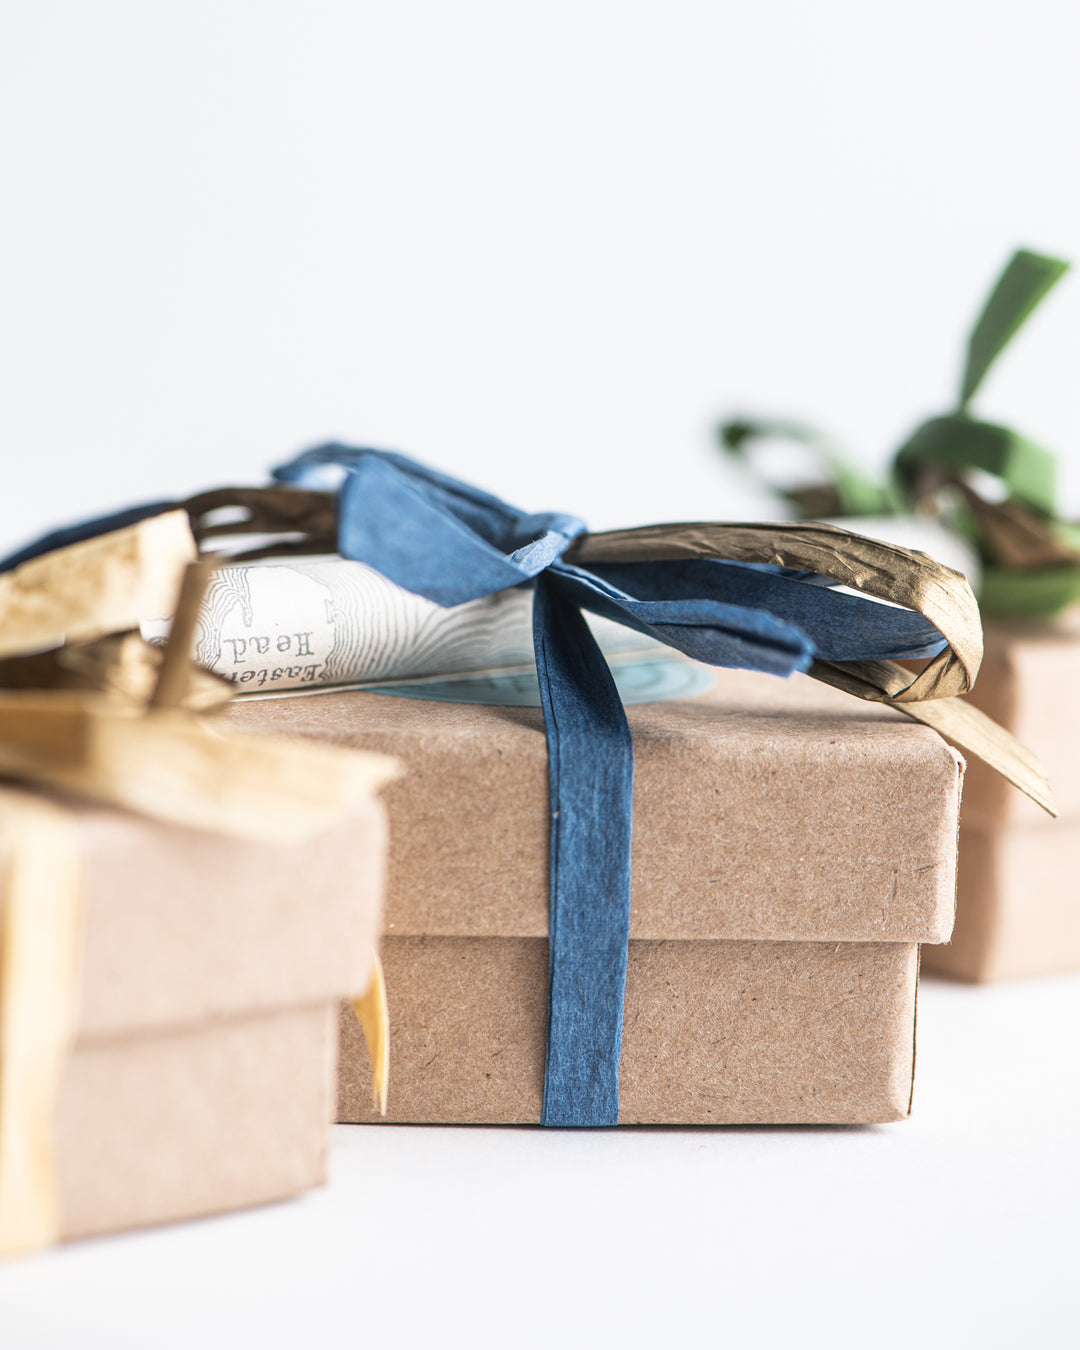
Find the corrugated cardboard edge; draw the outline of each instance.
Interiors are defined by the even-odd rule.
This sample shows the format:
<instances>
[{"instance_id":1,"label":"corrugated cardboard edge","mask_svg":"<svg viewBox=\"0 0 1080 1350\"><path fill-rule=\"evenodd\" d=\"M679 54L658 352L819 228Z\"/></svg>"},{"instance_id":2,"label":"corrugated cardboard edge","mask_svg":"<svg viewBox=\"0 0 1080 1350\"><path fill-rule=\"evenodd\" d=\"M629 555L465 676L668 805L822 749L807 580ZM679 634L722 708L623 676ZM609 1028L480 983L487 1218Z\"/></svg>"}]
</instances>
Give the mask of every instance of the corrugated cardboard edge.
<instances>
[{"instance_id":1,"label":"corrugated cardboard edge","mask_svg":"<svg viewBox=\"0 0 1080 1350\"><path fill-rule=\"evenodd\" d=\"M949 934L945 942L951 941L952 932L955 928L959 879L959 850L961 821L963 810L963 795L966 778L967 763L963 755L954 747L950 746L957 760L958 778L958 788L955 838L953 856L953 894L952 917ZM921 947L920 943L920 964L921 962Z\"/></svg>"},{"instance_id":2,"label":"corrugated cardboard edge","mask_svg":"<svg viewBox=\"0 0 1080 1350\"><path fill-rule=\"evenodd\" d=\"M957 772L957 792L952 857L952 896L951 917L947 931L942 934L936 943L920 943L920 947L924 945L945 945L950 941L956 922L959 873L959 846L963 798L967 767L967 762L963 754L949 742L945 742L946 749L954 756Z\"/></svg>"}]
</instances>

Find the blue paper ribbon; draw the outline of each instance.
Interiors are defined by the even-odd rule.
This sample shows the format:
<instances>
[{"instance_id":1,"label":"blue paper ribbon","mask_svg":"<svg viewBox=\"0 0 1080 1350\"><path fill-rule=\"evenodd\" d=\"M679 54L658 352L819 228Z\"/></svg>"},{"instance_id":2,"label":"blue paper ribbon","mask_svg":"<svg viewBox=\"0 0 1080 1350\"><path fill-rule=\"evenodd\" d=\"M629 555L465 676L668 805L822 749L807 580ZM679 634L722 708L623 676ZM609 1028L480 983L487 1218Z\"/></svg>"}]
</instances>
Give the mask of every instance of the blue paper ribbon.
<instances>
[{"instance_id":1,"label":"blue paper ribbon","mask_svg":"<svg viewBox=\"0 0 1080 1350\"><path fill-rule=\"evenodd\" d=\"M768 566L701 560L576 567L562 557L587 527L576 517L554 513L532 515L397 454L330 444L308 451L275 470L275 479L298 486L339 490L339 552L371 566L404 588L449 607L519 584L534 586L534 646L547 738L551 812L548 1024L543 1123L552 1126L617 1125L623 1012L630 927L631 847L634 757L632 735L611 673L580 611L586 609L640 631L706 663L785 675L808 668L812 660L859 661L935 655L947 645L938 630L922 616L834 591L815 577Z\"/></svg>"},{"instance_id":2,"label":"blue paper ribbon","mask_svg":"<svg viewBox=\"0 0 1080 1350\"><path fill-rule=\"evenodd\" d=\"M835 662L931 657L948 645L938 630L920 615L833 590L819 577L771 566L708 559L574 566L563 555L587 529L582 519L560 513L524 513L490 495L390 452L326 445L305 452L273 472L280 483L339 492L338 545L342 556L366 563L399 585L443 606L458 605L516 585L534 588L534 649L547 738L551 816L548 1025L543 1124L555 1126L604 1126L618 1123L622 1024L630 926L631 848L634 755L632 737L612 675L581 613L582 608L621 623L708 664L786 675L808 669L813 659ZM56 531L1 562L0 572L54 548L122 527L178 505L161 501Z\"/></svg>"}]
</instances>

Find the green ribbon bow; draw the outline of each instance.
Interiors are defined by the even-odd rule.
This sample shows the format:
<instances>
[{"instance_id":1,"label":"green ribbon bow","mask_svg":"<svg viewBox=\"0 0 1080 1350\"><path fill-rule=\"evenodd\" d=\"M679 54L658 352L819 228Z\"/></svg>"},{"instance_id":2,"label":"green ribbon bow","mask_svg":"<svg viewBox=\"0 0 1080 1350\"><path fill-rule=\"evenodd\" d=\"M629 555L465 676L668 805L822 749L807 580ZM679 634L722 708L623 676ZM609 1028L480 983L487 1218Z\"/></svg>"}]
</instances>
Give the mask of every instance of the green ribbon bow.
<instances>
[{"instance_id":1,"label":"green ribbon bow","mask_svg":"<svg viewBox=\"0 0 1080 1350\"><path fill-rule=\"evenodd\" d=\"M973 417L970 405L991 367L1048 293L1070 268L1068 262L1019 249L1005 266L971 332L956 409L921 424L894 455L889 477L883 483L859 472L827 436L800 423L776 419L731 419L719 426L719 441L726 451L745 460L755 441L783 438L809 447L822 469L824 481L807 487L777 488L801 516L888 516L912 511L941 518L976 545L984 566L979 599L984 613L1000 617L1049 618L1080 599L1080 528L1059 520L1057 500L1057 461L1053 453L1012 429ZM1007 494L1003 501L988 501L978 490L975 470L998 479Z\"/></svg>"}]
</instances>

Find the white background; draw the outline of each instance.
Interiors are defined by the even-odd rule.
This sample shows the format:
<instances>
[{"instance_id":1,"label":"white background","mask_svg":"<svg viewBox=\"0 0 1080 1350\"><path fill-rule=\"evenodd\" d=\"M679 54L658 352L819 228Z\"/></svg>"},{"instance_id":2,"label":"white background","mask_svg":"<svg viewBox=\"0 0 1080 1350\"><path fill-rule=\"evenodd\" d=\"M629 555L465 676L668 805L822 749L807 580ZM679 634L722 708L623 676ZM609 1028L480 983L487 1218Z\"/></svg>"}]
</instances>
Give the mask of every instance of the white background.
<instances>
[{"instance_id":1,"label":"white background","mask_svg":"<svg viewBox=\"0 0 1080 1350\"><path fill-rule=\"evenodd\" d=\"M996 269L1017 243L1080 259L1078 36L1073 0L757 0L754 4L311 0L283 3L7 0L0 11L0 549L66 517L230 480L251 481L296 448L330 436L406 450L535 509L574 510L599 527L658 519L771 515L777 505L718 463L709 428L724 411L774 409L824 423L876 465L918 417L945 407L958 379L961 340ZM0 1344L8 1346L375 1345L1066 1345L1077 1344L1077 982L1065 980L990 992L929 985L921 1010L921 1081L912 1122L875 1131L692 1131L546 1135L519 1131L339 1130L336 1187L297 1206L75 1249L0 1272ZM980 407L1062 452L1068 508L1080 515L1080 409L1076 400L1080 281L1067 279L991 378Z\"/></svg>"},{"instance_id":2,"label":"white background","mask_svg":"<svg viewBox=\"0 0 1080 1350\"><path fill-rule=\"evenodd\" d=\"M920 416L943 409L957 384L961 340L996 270L1017 243L1080 258L1078 38L1080 23L1072 0L812 0L515 3L511 0L184 0L6 0L0 32L0 167L5 231L0 257L0 443L4 454L0 544L88 510L263 474L267 465L320 438L339 437L401 449L480 482L525 507L576 511L598 528L662 518L740 517L770 508L718 467L709 428L722 411L774 408L820 421L877 463ZM989 384L980 408L1060 450L1070 464L1069 505L1080 515L1079 281L1062 284Z\"/></svg>"},{"instance_id":3,"label":"white background","mask_svg":"<svg viewBox=\"0 0 1080 1350\"><path fill-rule=\"evenodd\" d=\"M904 1350L1074 1350L1080 1339L1076 1233L1080 1196L1076 1035L1080 975L986 991L926 980L920 994L918 1078L912 1119L885 1127L552 1131L520 1129L337 1126L331 1187L296 1202L232 1216L75 1246L0 1269L0 1342L6 1350L296 1350L337 1346L405 1350Z\"/></svg>"}]
</instances>

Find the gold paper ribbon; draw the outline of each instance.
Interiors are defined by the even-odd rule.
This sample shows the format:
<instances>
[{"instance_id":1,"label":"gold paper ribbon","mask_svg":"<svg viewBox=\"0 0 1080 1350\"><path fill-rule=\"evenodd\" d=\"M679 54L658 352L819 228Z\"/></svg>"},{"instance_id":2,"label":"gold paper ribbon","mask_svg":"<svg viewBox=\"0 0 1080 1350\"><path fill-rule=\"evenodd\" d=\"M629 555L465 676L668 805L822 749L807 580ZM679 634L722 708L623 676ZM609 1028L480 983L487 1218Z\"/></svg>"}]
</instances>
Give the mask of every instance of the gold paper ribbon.
<instances>
[{"instance_id":1,"label":"gold paper ribbon","mask_svg":"<svg viewBox=\"0 0 1080 1350\"><path fill-rule=\"evenodd\" d=\"M884 703L929 727L986 762L1052 815L1057 814L1044 769L1036 756L996 723L957 697L970 691L982 660L982 631L977 602L965 577L922 553L874 540L825 524L716 525L707 522L650 526L585 535L568 550L567 560L575 563L632 562L708 557L747 563L762 563L812 572L834 582L921 613L936 626L949 645L916 675L893 662L814 662L808 674L863 699Z\"/></svg>"},{"instance_id":2,"label":"gold paper ribbon","mask_svg":"<svg viewBox=\"0 0 1080 1350\"><path fill-rule=\"evenodd\" d=\"M223 734L194 714L176 708L142 712L95 693L0 692L0 773L192 828L268 842L301 841L397 776L396 762L386 756L348 751L312 742L236 733Z\"/></svg>"},{"instance_id":3,"label":"gold paper ribbon","mask_svg":"<svg viewBox=\"0 0 1080 1350\"><path fill-rule=\"evenodd\" d=\"M59 1237L60 1201L52 1138L61 1077L71 1049L76 1012L80 940L80 859L76 829L63 810L45 801L0 792L0 1004L0 1256L31 1251L52 1244Z\"/></svg>"},{"instance_id":4,"label":"gold paper ribbon","mask_svg":"<svg viewBox=\"0 0 1080 1350\"><path fill-rule=\"evenodd\" d=\"M196 558L196 547L185 511L175 510L109 533L41 555L0 576L0 657L43 650L64 640L75 642L136 628L147 615L170 613L174 607L185 569Z\"/></svg>"},{"instance_id":5,"label":"gold paper ribbon","mask_svg":"<svg viewBox=\"0 0 1080 1350\"><path fill-rule=\"evenodd\" d=\"M373 975L368 991L352 1001L352 1006L362 1028L373 1068L372 1085L373 1106L385 1117L388 1094L390 1042L389 1037L389 1016L383 968L376 953L373 958Z\"/></svg>"}]
</instances>

